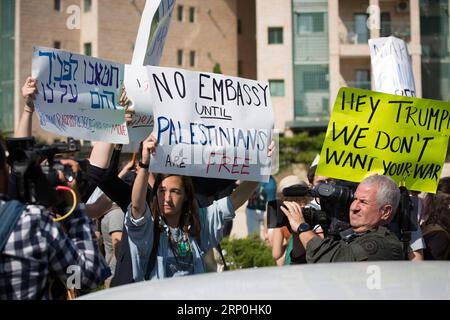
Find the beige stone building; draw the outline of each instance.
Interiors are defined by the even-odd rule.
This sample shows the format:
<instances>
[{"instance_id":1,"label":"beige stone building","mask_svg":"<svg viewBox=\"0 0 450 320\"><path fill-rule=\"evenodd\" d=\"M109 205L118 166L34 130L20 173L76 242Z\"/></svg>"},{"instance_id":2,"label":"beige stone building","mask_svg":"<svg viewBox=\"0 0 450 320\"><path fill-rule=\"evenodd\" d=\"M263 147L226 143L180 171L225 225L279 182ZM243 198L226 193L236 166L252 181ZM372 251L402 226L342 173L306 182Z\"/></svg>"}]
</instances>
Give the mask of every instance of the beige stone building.
<instances>
[{"instance_id":1,"label":"beige stone building","mask_svg":"<svg viewBox=\"0 0 450 320\"><path fill-rule=\"evenodd\" d=\"M276 115L276 127L286 132L306 129L311 131L324 130L327 126L331 109L340 87L347 86L372 89L370 55L368 39L393 35L406 41L411 57L416 86L416 96L437 99L448 100L450 96L448 92L450 75L449 16L449 0L432 1L405 0L256 0L257 68L258 80L269 81ZM378 24L369 19L369 14L377 9L379 19Z\"/></svg>"},{"instance_id":2,"label":"beige stone building","mask_svg":"<svg viewBox=\"0 0 450 320\"><path fill-rule=\"evenodd\" d=\"M450 100L450 63L449 0L426 1L422 0L176 0L173 16L160 65L212 72L214 70L227 74L269 82L275 114L275 125L282 133L300 130L322 131L326 128L335 97L341 86L372 88L368 38L393 35L405 40L411 55L417 95L432 99ZM55 47L124 63L130 63L140 19L145 0L1 0L0 7L4 21L1 25L0 126L3 132L12 133L17 124L22 108L20 89L31 69L31 50L33 45ZM379 11L379 27L367 22L374 7ZM49 140L54 137L39 129L36 120L33 129L34 134ZM74 20L78 11L78 21Z\"/></svg>"},{"instance_id":3,"label":"beige stone building","mask_svg":"<svg viewBox=\"0 0 450 320\"><path fill-rule=\"evenodd\" d=\"M13 64L0 78L2 86L0 93L2 119L1 123L2 131L10 134L17 126L22 108L21 88L27 76L31 74L32 46L54 47L123 63L131 63L136 37L145 0L2 0L1 4L2 16L10 16L5 24L7 28L2 28L2 68ZM225 74L237 76L239 64L241 69L241 75L255 79L256 73L254 27L254 14L246 7L254 5L254 1L245 2L233 0L176 0L171 23L160 65L212 72L215 68ZM33 134L45 140L52 140L56 137L40 129L36 119L33 124ZM244 14L243 18L238 18L238 8ZM244 53L238 54L240 45L244 48ZM253 21L253 25L247 26L247 21ZM238 34L238 20L240 29Z\"/></svg>"}]
</instances>

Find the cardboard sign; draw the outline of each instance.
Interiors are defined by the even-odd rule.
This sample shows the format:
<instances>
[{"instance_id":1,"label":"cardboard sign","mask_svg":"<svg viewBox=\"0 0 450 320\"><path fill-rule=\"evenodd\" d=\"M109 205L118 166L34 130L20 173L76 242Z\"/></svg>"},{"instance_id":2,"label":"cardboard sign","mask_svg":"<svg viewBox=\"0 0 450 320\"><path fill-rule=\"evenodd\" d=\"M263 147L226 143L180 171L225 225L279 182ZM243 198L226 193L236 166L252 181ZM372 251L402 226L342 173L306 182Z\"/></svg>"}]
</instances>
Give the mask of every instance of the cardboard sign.
<instances>
[{"instance_id":1,"label":"cardboard sign","mask_svg":"<svg viewBox=\"0 0 450 320\"><path fill-rule=\"evenodd\" d=\"M124 76L124 65L118 63L76 54L61 50L41 47L33 47L32 76L38 80L37 88L39 93L36 98L35 105L41 127L46 130L64 136L69 136L81 139L104 141L114 143L128 143L128 133L124 119L124 108L118 105Z\"/></svg>"},{"instance_id":2,"label":"cardboard sign","mask_svg":"<svg viewBox=\"0 0 450 320\"><path fill-rule=\"evenodd\" d=\"M155 67L147 66L150 81L151 103L154 109L155 125L153 133L159 142L156 155L152 158L150 168L152 172L231 179L238 179L258 181L268 181L271 169L270 159L267 155L272 136L272 130L274 121L269 87L267 83L216 74L189 71L180 69Z\"/></svg>"},{"instance_id":3,"label":"cardboard sign","mask_svg":"<svg viewBox=\"0 0 450 320\"><path fill-rule=\"evenodd\" d=\"M450 103L446 102L393 95L366 90L350 88L341 88L335 103L328 127L316 174L356 182L360 182L366 177L374 173L391 176L397 183L404 182L406 187L411 190L435 193L446 155L450 125Z\"/></svg>"},{"instance_id":4,"label":"cardboard sign","mask_svg":"<svg viewBox=\"0 0 450 320\"><path fill-rule=\"evenodd\" d=\"M132 60L132 65L159 65L160 60L169 28L173 10L175 4L175 0L150 0L146 2L141 19Z\"/></svg>"},{"instance_id":5,"label":"cardboard sign","mask_svg":"<svg viewBox=\"0 0 450 320\"><path fill-rule=\"evenodd\" d=\"M373 79L375 86L375 91L376 91L405 96L416 96L415 82L412 70L411 61L406 44L403 40L390 36L392 37L385 37L368 40L371 54L371 60L373 75Z\"/></svg>"}]
</instances>

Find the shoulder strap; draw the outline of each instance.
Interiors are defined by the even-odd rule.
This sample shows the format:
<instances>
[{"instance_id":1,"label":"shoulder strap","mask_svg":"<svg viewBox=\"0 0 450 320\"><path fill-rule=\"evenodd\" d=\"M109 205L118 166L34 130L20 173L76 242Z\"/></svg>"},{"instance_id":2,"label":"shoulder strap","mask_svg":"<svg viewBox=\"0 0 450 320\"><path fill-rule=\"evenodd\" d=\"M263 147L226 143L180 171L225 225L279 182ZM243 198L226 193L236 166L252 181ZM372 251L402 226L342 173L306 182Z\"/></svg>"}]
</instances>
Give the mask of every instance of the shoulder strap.
<instances>
[{"instance_id":1,"label":"shoulder strap","mask_svg":"<svg viewBox=\"0 0 450 320\"><path fill-rule=\"evenodd\" d=\"M153 270L156 262L156 258L158 250L160 235L159 222L158 224L155 220L154 227L154 234L153 245L149 260L149 261L144 279L146 280L150 280L150 277Z\"/></svg>"},{"instance_id":2,"label":"shoulder strap","mask_svg":"<svg viewBox=\"0 0 450 320\"><path fill-rule=\"evenodd\" d=\"M15 226L16 226L17 222L20 217L23 210L24 206L23 204L16 200L6 202L0 206L0 252L3 251L5 245L9 237L13 231Z\"/></svg>"},{"instance_id":3,"label":"shoulder strap","mask_svg":"<svg viewBox=\"0 0 450 320\"><path fill-rule=\"evenodd\" d=\"M448 232L441 226L437 224L432 224L430 225L426 225L423 227L422 228L422 235L424 236L434 232L444 232L450 239L450 236Z\"/></svg>"},{"instance_id":4,"label":"shoulder strap","mask_svg":"<svg viewBox=\"0 0 450 320\"><path fill-rule=\"evenodd\" d=\"M122 231L122 240L120 241L117 259L116 260L116 265L114 275L111 281L111 287L114 287L126 284L133 283L132 263L128 237L126 226L124 224Z\"/></svg>"}]
</instances>

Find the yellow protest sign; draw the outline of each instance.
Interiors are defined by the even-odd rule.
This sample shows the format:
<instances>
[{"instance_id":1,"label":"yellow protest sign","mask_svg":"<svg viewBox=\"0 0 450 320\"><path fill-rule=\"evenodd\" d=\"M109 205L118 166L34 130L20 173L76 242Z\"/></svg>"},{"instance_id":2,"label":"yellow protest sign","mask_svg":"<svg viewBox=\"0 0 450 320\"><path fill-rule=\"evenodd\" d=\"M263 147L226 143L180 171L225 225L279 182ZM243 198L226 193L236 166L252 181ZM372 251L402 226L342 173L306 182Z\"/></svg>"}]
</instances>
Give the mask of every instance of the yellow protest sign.
<instances>
[{"instance_id":1,"label":"yellow protest sign","mask_svg":"<svg viewBox=\"0 0 450 320\"><path fill-rule=\"evenodd\" d=\"M342 87L339 92L330 119L316 174L355 182L359 182L371 174L376 173L390 176L399 184L403 182L407 189L435 193L447 152L448 138L450 131L450 103L446 102L387 94L373 91Z\"/></svg>"}]
</instances>

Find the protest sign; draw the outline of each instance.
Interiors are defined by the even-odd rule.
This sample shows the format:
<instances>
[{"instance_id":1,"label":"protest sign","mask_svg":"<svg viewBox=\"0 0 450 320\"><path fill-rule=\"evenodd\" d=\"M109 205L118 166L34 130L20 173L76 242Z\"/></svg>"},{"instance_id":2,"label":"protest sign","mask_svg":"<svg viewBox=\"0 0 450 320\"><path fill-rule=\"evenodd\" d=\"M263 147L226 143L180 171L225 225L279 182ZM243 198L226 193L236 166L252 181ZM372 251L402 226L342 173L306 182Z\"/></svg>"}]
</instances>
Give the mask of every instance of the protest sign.
<instances>
[{"instance_id":1,"label":"protest sign","mask_svg":"<svg viewBox=\"0 0 450 320\"><path fill-rule=\"evenodd\" d=\"M268 181L271 167L267 153L271 138L274 121L269 87L267 83L216 74L189 71L178 69L147 66L150 81L151 103L154 109L155 124L153 133L158 141L157 151L151 162L150 168L152 172L231 179L240 179L254 181Z\"/></svg>"},{"instance_id":2,"label":"protest sign","mask_svg":"<svg viewBox=\"0 0 450 320\"><path fill-rule=\"evenodd\" d=\"M127 95L132 103L130 107L134 109L135 113L133 121L128 127L129 131L130 141L141 141L145 139L153 128L153 111L149 101L149 81L147 72L143 65L159 65L160 60L169 28L173 10L175 4L175 0L163 0L155 1L146 1L144 10L141 19L132 60L132 65L125 65L125 79L124 83L127 91ZM136 146L139 144L130 145L131 150L137 151Z\"/></svg>"},{"instance_id":3,"label":"protest sign","mask_svg":"<svg viewBox=\"0 0 450 320\"><path fill-rule=\"evenodd\" d=\"M446 155L450 123L450 103L446 102L387 94L366 90L350 88L341 88L336 100L328 127L316 174L356 182L360 182L366 177L374 173L391 176L397 183L403 182L407 189L435 193Z\"/></svg>"},{"instance_id":4,"label":"protest sign","mask_svg":"<svg viewBox=\"0 0 450 320\"><path fill-rule=\"evenodd\" d=\"M134 110L133 121L128 125L129 141L142 141L153 131L153 111L150 102L151 98L150 93L150 82L148 78L148 74L146 69L144 66L132 65L125 65L125 75L124 84L126 89L127 97L130 99L131 103L129 107ZM135 147L132 150L137 151Z\"/></svg>"},{"instance_id":5,"label":"protest sign","mask_svg":"<svg viewBox=\"0 0 450 320\"><path fill-rule=\"evenodd\" d=\"M369 46L371 54L371 60L373 75L373 79L376 91L405 96L416 96L415 82L412 70L411 61L406 44L403 40L391 36L389 37L384 37L369 40Z\"/></svg>"},{"instance_id":6,"label":"protest sign","mask_svg":"<svg viewBox=\"0 0 450 320\"><path fill-rule=\"evenodd\" d=\"M32 76L38 80L37 88L39 93L36 98L35 105L40 124L43 129L64 136L69 136L81 139L104 141L114 143L129 143L128 134L124 118L124 109L118 105L124 74L124 66L121 64L86 56L76 54L61 50L39 47L33 47Z\"/></svg>"},{"instance_id":7,"label":"protest sign","mask_svg":"<svg viewBox=\"0 0 450 320\"><path fill-rule=\"evenodd\" d=\"M172 15L173 9L175 5L175 0L150 0L146 2L142 15L134 49L132 61L132 65L159 65L160 60L167 35Z\"/></svg>"}]
</instances>

